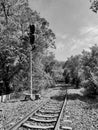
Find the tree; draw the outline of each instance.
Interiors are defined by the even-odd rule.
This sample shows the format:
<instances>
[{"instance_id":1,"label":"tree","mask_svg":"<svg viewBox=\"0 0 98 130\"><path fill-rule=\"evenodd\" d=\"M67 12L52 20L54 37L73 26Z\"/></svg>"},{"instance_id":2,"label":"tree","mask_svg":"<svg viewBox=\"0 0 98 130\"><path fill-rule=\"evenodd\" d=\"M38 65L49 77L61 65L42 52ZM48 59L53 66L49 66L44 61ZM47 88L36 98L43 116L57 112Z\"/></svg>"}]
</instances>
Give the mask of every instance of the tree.
<instances>
[{"instance_id":1,"label":"tree","mask_svg":"<svg viewBox=\"0 0 98 130\"><path fill-rule=\"evenodd\" d=\"M55 48L55 42L54 44L55 36L55 35L49 27L49 24L45 18L41 18L39 14L35 11L33 11L29 8L27 0L13 0L15 1L7 0L1 0L0 3L0 28L1 26L0 35L0 64L1 62L0 69L1 73L0 74L0 78L3 83L3 88L7 88L6 92L10 87L10 83L12 82L14 87L21 78L24 82L28 81L29 73L29 65L30 61L29 54L30 49L29 40L29 25L31 24L35 24L36 26L36 28L35 33L36 37L34 45L34 50L32 50L32 54L33 56L32 61L33 67L38 65L37 61L38 62L43 59L43 58L50 47ZM43 66L40 70L44 73L43 68ZM40 61L40 66L39 64L38 69L42 64ZM6 57L3 56L6 54ZM25 81L23 80L24 78L25 80ZM4 75L1 74L3 73ZM7 80L7 84L6 82Z\"/></svg>"},{"instance_id":2,"label":"tree","mask_svg":"<svg viewBox=\"0 0 98 130\"><path fill-rule=\"evenodd\" d=\"M93 12L97 13L98 9L98 0L90 0L91 4L91 7L90 8Z\"/></svg>"},{"instance_id":3,"label":"tree","mask_svg":"<svg viewBox=\"0 0 98 130\"><path fill-rule=\"evenodd\" d=\"M64 73L63 74L65 78L65 82L67 83L71 83L71 84L76 86L78 89L80 81L79 73L80 65L80 61L81 55L75 55L77 56L72 56L69 58L68 59L65 63L64 68Z\"/></svg>"}]
</instances>

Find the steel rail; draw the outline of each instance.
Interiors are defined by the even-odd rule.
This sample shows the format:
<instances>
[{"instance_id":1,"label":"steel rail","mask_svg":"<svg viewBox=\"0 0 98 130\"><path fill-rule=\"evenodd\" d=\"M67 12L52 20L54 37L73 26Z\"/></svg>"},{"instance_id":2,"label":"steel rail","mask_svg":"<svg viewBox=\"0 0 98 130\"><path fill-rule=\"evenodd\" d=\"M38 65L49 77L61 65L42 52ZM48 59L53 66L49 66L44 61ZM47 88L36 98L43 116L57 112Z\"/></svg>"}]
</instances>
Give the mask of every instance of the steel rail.
<instances>
[{"instance_id":1,"label":"steel rail","mask_svg":"<svg viewBox=\"0 0 98 130\"><path fill-rule=\"evenodd\" d=\"M64 110L64 108L67 104L67 88L66 90L66 94L65 99L63 104L59 115L57 121L55 125L54 130L59 130L60 125L60 121Z\"/></svg>"}]
</instances>

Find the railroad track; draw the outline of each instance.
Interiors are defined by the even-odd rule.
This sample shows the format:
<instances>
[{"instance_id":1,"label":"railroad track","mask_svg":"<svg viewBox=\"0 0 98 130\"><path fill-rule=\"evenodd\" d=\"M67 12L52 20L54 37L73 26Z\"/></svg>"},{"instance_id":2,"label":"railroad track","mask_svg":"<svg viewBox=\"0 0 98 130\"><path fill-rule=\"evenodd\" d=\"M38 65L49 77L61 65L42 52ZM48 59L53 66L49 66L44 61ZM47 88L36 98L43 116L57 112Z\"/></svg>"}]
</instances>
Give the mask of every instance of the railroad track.
<instances>
[{"instance_id":1,"label":"railroad track","mask_svg":"<svg viewBox=\"0 0 98 130\"><path fill-rule=\"evenodd\" d=\"M14 125L9 129L7 130L58 130L62 129L67 130L72 130L71 127L64 127L64 128L60 126L60 121L62 116L63 110L65 107L67 103L67 92L66 90L65 99L60 101L55 99L50 99L48 98L40 103L40 104L36 109L31 112L26 116Z\"/></svg>"}]
</instances>

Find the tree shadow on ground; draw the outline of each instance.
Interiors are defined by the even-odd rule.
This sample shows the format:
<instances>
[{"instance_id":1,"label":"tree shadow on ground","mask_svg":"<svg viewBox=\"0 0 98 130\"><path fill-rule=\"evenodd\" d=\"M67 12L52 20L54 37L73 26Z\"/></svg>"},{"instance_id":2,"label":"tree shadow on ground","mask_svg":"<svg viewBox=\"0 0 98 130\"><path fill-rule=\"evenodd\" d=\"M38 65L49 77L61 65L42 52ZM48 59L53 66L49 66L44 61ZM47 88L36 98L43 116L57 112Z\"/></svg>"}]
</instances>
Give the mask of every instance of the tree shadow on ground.
<instances>
[{"instance_id":1,"label":"tree shadow on ground","mask_svg":"<svg viewBox=\"0 0 98 130\"><path fill-rule=\"evenodd\" d=\"M69 100L77 100L75 99L83 100L87 98L84 96L82 96L78 94L68 94L67 96Z\"/></svg>"},{"instance_id":2,"label":"tree shadow on ground","mask_svg":"<svg viewBox=\"0 0 98 130\"><path fill-rule=\"evenodd\" d=\"M51 99L59 101L64 101L65 97L65 95L54 95L56 96L52 96Z\"/></svg>"},{"instance_id":3,"label":"tree shadow on ground","mask_svg":"<svg viewBox=\"0 0 98 130\"><path fill-rule=\"evenodd\" d=\"M87 103L85 105L87 106L83 109L90 109L95 108L93 109L98 109L98 98L92 97L84 96L77 94L69 94L67 96L69 101L70 100L77 100L77 99L81 101Z\"/></svg>"}]
</instances>

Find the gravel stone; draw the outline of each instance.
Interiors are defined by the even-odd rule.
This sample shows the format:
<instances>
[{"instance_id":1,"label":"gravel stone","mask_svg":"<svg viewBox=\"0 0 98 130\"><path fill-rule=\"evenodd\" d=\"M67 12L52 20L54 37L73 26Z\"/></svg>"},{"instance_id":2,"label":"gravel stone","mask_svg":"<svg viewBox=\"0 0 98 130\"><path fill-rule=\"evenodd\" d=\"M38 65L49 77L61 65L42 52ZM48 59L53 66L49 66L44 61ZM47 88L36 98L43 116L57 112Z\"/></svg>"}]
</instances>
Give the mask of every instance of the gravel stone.
<instances>
[{"instance_id":1,"label":"gravel stone","mask_svg":"<svg viewBox=\"0 0 98 130\"><path fill-rule=\"evenodd\" d=\"M82 101L78 99L74 99L74 100L69 99L67 103L67 105L64 111L63 116L65 119L67 114L69 117L70 115L70 118L72 122L71 126L73 129L74 130L97 130L98 128L98 107L97 109L91 106L93 105L89 105L89 104L90 103L94 103L91 101L89 101L90 102L86 101Z\"/></svg>"}]
</instances>

